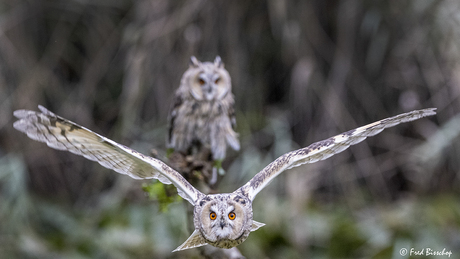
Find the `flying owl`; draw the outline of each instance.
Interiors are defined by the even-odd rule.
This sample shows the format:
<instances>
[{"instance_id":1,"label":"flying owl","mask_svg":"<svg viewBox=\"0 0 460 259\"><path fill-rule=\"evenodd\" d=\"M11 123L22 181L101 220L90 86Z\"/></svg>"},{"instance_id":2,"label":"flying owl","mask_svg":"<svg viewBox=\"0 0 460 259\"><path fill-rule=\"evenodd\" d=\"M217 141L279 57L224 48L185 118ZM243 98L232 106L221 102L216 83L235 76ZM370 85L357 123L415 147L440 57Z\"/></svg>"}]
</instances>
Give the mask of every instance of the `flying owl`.
<instances>
[{"instance_id":1,"label":"flying owl","mask_svg":"<svg viewBox=\"0 0 460 259\"><path fill-rule=\"evenodd\" d=\"M185 72L182 77L180 85L175 94L169 117L169 127L167 143L167 147L186 154L192 153L191 149L203 147L210 149L212 156L212 160L217 160L222 161L226 155L227 144L235 150L239 150L240 146L237 133L233 130L236 123L234 113L234 99L231 89L231 78L219 56L215 58L214 62L200 62L192 55L189 68Z\"/></svg>"},{"instance_id":2,"label":"flying owl","mask_svg":"<svg viewBox=\"0 0 460 259\"><path fill-rule=\"evenodd\" d=\"M231 248L243 243L250 233L265 225L253 219L252 203L257 194L277 176L284 171L308 163L313 163L325 159L346 149L351 145L357 144L370 136L376 135L386 128L394 126L400 123L412 121L427 116L435 115L436 108L417 110L381 120L343 133L333 137L312 144L307 147L284 154L268 165L243 186L231 193L205 195L191 185L183 176L160 160L147 156L93 132L75 123L58 116L39 105L40 112L25 110L18 110L13 113L19 120L13 124L16 129L26 134L29 138L45 143L50 147L61 150L66 150L99 163L103 166L136 179L156 179L165 184L173 184L177 189L179 195L194 206L194 231L190 237L174 251L182 250L202 246L208 244L221 248Z\"/></svg>"}]
</instances>

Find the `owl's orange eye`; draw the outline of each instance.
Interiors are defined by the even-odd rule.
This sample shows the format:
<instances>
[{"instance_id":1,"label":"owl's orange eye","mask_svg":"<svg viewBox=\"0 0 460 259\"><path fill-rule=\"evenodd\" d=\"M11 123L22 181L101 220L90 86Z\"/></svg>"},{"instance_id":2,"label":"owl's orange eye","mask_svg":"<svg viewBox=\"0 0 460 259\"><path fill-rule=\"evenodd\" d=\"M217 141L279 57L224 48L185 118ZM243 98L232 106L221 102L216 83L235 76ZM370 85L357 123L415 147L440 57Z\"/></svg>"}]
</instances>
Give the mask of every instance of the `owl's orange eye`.
<instances>
[{"instance_id":1,"label":"owl's orange eye","mask_svg":"<svg viewBox=\"0 0 460 259\"><path fill-rule=\"evenodd\" d=\"M232 212L228 214L228 216L230 220L234 220L236 218L236 214L233 212Z\"/></svg>"},{"instance_id":2,"label":"owl's orange eye","mask_svg":"<svg viewBox=\"0 0 460 259\"><path fill-rule=\"evenodd\" d=\"M200 78L199 80L199 84L202 85L206 84L205 83L205 81L204 80Z\"/></svg>"},{"instance_id":3,"label":"owl's orange eye","mask_svg":"<svg viewBox=\"0 0 460 259\"><path fill-rule=\"evenodd\" d=\"M215 212L211 212L210 214L210 218L211 220L215 220L217 216Z\"/></svg>"},{"instance_id":4,"label":"owl's orange eye","mask_svg":"<svg viewBox=\"0 0 460 259\"><path fill-rule=\"evenodd\" d=\"M218 79L215 79L214 83L217 84L220 82L220 78L216 78Z\"/></svg>"}]
</instances>

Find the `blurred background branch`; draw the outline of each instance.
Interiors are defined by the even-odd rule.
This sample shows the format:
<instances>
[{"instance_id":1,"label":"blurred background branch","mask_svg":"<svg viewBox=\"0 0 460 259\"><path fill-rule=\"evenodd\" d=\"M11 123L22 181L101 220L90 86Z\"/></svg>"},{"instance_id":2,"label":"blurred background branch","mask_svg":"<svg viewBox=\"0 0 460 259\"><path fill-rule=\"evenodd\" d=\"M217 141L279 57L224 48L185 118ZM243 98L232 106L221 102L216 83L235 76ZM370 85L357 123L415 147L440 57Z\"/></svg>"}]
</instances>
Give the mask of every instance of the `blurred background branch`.
<instances>
[{"instance_id":1,"label":"blurred background branch","mask_svg":"<svg viewBox=\"0 0 460 259\"><path fill-rule=\"evenodd\" d=\"M12 0L0 3L0 219L0 256L7 258L185 258L201 258L198 249L172 254L172 250L188 237L186 207L175 201L161 212L159 201L147 199L140 182L116 174L74 155L53 150L14 131L12 114L15 109L35 109L39 103L57 114L147 154L154 148L164 158L167 115L173 95L192 54L205 61L220 55L231 75L242 150L238 153L231 151L223 165L227 173L220 185L220 191L230 192L242 185L267 164L283 153L385 117L419 108L438 107L438 116L396 127L324 162L298 168L278 177L254 203L255 219L267 224L238 247L247 258L361 257L397 258L402 247L444 247L460 254L459 151L458 123L460 84L460 3L455 0L384 1L340 0L277 1L129 1Z\"/></svg>"}]
</instances>

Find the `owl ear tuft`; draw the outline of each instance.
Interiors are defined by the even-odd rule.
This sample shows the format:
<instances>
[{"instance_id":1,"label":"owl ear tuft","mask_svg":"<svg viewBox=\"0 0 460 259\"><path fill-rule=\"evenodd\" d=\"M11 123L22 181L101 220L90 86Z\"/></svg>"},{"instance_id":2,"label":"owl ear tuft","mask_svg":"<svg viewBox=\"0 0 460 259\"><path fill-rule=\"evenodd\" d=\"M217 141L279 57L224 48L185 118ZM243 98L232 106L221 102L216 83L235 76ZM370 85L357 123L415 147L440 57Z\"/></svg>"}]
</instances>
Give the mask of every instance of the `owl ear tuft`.
<instances>
[{"instance_id":1,"label":"owl ear tuft","mask_svg":"<svg viewBox=\"0 0 460 259\"><path fill-rule=\"evenodd\" d=\"M184 243L174 250L172 252L193 248L201 246L208 244L207 243L205 239L202 235L199 230L196 229L192 234Z\"/></svg>"},{"instance_id":2,"label":"owl ear tuft","mask_svg":"<svg viewBox=\"0 0 460 259\"><path fill-rule=\"evenodd\" d=\"M253 220L251 231L251 232L256 230L263 226L265 226L265 224L263 223L258 222Z\"/></svg>"},{"instance_id":3,"label":"owl ear tuft","mask_svg":"<svg viewBox=\"0 0 460 259\"><path fill-rule=\"evenodd\" d=\"M192 67L196 67L200 66L201 62L194 56L193 55L190 59L190 66Z\"/></svg>"},{"instance_id":4,"label":"owl ear tuft","mask_svg":"<svg viewBox=\"0 0 460 259\"><path fill-rule=\"evenodd\" d=\"M221 56L216 56L215 60L214 61L214 65L220 68L223 68L224 66L224 65L220 57Z\"/></svg>"}]
</instances>

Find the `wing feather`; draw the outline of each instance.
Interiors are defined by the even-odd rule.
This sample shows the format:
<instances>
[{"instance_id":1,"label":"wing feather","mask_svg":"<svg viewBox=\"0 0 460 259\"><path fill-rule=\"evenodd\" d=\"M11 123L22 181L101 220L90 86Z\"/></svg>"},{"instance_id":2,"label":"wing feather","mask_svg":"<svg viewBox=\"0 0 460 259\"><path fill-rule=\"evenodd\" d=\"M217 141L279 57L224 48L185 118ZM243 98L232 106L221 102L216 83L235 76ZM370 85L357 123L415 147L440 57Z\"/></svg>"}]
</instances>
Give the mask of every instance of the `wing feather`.
<instances>
[{"instance_id":1,"label":"wing feather","mask_svg":"<svg viewBox=\"0 0 460 259\"><path fill-rule=\"evenodd\" d=\"M127 175L135 179L156 179L165 184L173 184L178 190L178 194L183 198L187 200L193 205L203 194L196 189L177 172L159 160L142 154L136 151L93 132L75 123L58 116L41 106L39 106L40 112L25 110L18 110L13 113L19 120L14 123L14 128L26 134L31 139L46 143L49 147L60 150L65 150L97 162L103 166L119 173Z\"/></svg>"},{"instance_id":2,"label":"wing feather","mask_svg":"<svg viewBox=\"0 0 460 259\"><path fill-rule=\"evenodd\" d=\"M330 157L345 150L350 146L361 142L368 137L376 135L386 128L394 126L401 123L411 121L436 114L436 108L428 108L430 109L417 110L381 120L343 133L333 137L314 143L307 147L284 154L268 165L261 171L257 174L247 183L236 191L246 196L251 200L280 173L288 169L308 163L313 163Z\"/></svg>"}]
</instances>

